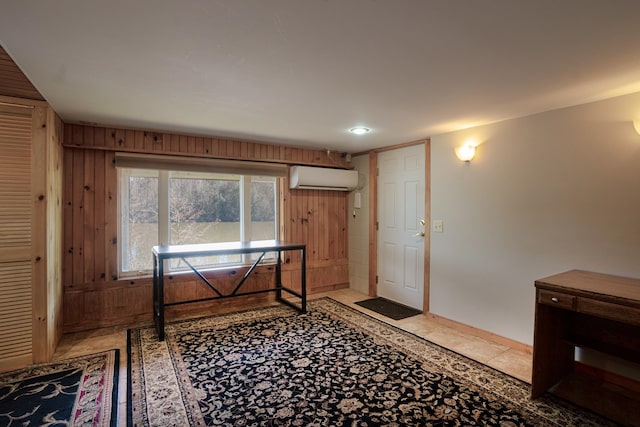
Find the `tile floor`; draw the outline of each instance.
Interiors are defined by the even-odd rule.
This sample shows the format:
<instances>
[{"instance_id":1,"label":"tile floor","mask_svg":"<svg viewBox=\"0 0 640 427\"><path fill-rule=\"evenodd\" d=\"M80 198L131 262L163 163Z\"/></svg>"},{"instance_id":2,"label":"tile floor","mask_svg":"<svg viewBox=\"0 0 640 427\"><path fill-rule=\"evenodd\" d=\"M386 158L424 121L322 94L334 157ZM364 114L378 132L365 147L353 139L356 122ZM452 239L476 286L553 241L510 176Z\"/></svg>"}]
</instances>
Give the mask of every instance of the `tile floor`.
<instances>
[{"instance_id":1,"label":"tile floor","mask_svg":"<svg viewBox=\"0 0 640 427\"><path fill-rule=\"evenodd\" d=\"M356 305L353 303L367 298L364 294L348 289L344 289L325 293L310 295L309 298L329 296L341 302L440 345L527 382L531 380L532 359L531 355L504 345L494 343L440 324L423 316L416 316L396 321L385 317ZM54 355L55 360L116 348L120 349L120 362L118 426L126 426L126 381L127 369L126 332L128 325L81 332L64 335Z\"/></svg>"}]
</instances>

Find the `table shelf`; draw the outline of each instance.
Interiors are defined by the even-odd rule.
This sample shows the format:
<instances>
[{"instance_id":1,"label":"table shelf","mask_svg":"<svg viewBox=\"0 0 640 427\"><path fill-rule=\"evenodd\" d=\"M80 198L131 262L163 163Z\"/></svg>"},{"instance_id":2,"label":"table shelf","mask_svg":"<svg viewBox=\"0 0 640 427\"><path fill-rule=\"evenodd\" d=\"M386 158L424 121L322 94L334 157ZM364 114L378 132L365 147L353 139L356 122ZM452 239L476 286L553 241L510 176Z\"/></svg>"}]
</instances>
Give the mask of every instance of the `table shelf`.
<instances>
[{"instance_id":1,"label":"table shelf","mask_svg":"<svg viewBox=\"0 0 640 427\"><path fill-rule=\"evenodd\" d=\"M619 359L627 362L631 362L637 364L640 370L640 351L637 349L630 349L626 347L612 345L603 343L593 338L575 336L566 338L564 342L572 346L595 352L607 357Z\"/></svg>"}]
</instances>

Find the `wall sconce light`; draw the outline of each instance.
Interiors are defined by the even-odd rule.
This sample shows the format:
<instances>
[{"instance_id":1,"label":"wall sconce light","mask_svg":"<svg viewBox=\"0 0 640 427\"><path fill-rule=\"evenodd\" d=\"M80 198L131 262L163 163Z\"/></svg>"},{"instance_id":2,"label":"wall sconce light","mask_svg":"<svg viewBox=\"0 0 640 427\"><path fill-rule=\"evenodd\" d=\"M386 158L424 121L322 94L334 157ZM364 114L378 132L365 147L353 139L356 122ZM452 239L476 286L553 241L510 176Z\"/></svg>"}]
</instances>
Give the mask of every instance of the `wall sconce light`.
<instances>
[{"instance_id":1,"label":"wall sconce light","mask_svg":"<svg viewBox=\"0 0 640 427\"><path fill-rule=\"evenodd\" d=\"M455 150L456 156L461 160L465 162L468 162L474 158L476 150L476 147L472 145L467 144L459 147L456 147Z\"/></svg>"},{"instance_id":2,"label":"wall sconce light","mask_svg":"<svg viewBox=\"0 0 640 427\"><path fill-rule=\"evenodd\" d=\"M636 119L633 121L634 127L635 129L638 134L640 134L640 119Z\"/></svg>"}]
</instances>

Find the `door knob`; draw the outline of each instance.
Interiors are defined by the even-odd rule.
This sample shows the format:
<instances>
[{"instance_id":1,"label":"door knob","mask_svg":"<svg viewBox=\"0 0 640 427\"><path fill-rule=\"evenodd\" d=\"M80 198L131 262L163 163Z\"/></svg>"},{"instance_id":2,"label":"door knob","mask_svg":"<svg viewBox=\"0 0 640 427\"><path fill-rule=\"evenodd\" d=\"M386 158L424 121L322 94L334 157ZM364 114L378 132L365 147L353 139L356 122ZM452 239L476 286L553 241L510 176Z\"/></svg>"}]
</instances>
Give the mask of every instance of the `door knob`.
<instances>
[{"instance_id":1,"label":"door knob","mask_svg":"<svg viewBox=\"0 0 640 427\"><path fill-rule=\"evenodd\" d=\"M416 233L415 237L416 236L423 237L425 236L425 232L423 230L422 232Z\"/></svg>"},{"instance_id":2,"label":"door knob","mask_svg":"<svg viewBox=\"0 0 640 427\"><path fill-rule=\"evenodd\" d=\"M420 223L423 227L425 224L425 219L421 219L420 222Z\"/></svg>"}]
</instances>

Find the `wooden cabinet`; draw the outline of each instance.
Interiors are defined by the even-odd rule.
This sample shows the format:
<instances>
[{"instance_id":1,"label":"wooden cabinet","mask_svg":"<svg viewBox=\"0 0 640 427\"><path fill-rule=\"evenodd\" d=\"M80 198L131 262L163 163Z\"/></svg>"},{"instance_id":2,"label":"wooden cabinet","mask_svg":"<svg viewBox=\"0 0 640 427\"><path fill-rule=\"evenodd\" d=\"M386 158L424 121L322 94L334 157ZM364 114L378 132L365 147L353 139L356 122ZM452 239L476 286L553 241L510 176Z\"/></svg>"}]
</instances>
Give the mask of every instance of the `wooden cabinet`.
<instances>
[{"instance_id":1,"label":"wooden cabinet","mask_svg":"<svg viewBox=\"0 0 640 427\"><path fill-rule=\"evenodd\" d=\"M640 404L640 393L636 387L627 388L608 383L602 379L585 375L583 370L576 370L575 347L599 353L602 357L620 359L640 369L640 279L635 279L577 270L573 270L536 281L536 305L533 359L532 397L536 398L546 391L550 391L579 405L590 409L625 425L640 425L637 408Z\"/></svg>"},{"instance_id":2,"label":"wooden cabinet","mask_svg":"<svg viewBox=\"0 0 640 427\"><path fill-rule=\"evenodd\" d=\"M46 103L0 96L0 369L9 369L21 365L48 361L52 356L62 331L61 230L62 220L61 191L62 185L62 148L61 144L62 122Z\"/></svg>"}]
</instances>

